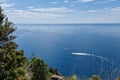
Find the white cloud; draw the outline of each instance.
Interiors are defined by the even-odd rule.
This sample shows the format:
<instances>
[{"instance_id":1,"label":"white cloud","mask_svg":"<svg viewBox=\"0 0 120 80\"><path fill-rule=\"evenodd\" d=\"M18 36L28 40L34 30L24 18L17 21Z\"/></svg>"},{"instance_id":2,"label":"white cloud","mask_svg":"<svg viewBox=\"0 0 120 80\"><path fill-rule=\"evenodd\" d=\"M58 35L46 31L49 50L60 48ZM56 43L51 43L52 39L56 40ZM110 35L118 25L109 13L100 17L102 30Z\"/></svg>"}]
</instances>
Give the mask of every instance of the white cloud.
<instances>
[{"instance_id":1,"label":"white cloud","mask_svg":"<svg viewBox=\"0 0 120 80\"><path fill-rule=\"evenodd\" d=\"M51 9L45 8L38 8L40 9L40 13L39 11L29 10L29 9L25 11L23 10L11 9L13 10L5 10L5 12L11 20L12 21L18 23L56 23L54 22L59 23L95 23L93 22L98 23L105 23L110 22L110 23L114 22L118 22L120 21L120 17L119 15L120 11L120 7L115 7L117 8L106 8L98 10L88 10L84 12L80 11L82 12L74 12L71 14L67 13L63 14L57 13L49 13L52 12L58 12L58 10L60 10L59 12L66 12L64 11L60 11L62 10L66 9L70 10L67 8L52 8L54 9L50 8ZM36 9L33 7L28 7L28 8L32 9Z\"/></svg>"},{"instance_id":2,"label":"white cloud","mask_svg":"<svg viewBox=\"0 0 120 80\"><path fill-rule=\"evenodd\" d=\"M27 11L14 9L12 10L5 10L5 14L9 17L10 21L14 22L15 23L40 23L45 22L43 23L48 22L50 22L55 19L57 19L61 17L62 17L66 16L64 14L50 13L43 13L31 11Z\"/></svg>"},{"instance_id":3,"label":"white cloud","mask_svg":"<svg viewBox=\"0 0 120 80\"><path fill-rule=\"evenodd\" d=\"M114 15L118 18L119 17L120 19L120 7L118 7L110 9L110 13L113 15Z\"/></svg>"},{"instance_id":4,"label":"white cloud","mask_svg":"<svg viewBox=\"0 0 120 80\"><path fill-rule=\"evenodd\" d=\"M114 1L118 1L116 0L107 0L111 2Z\"/></svg>"},{"instance_id":5,"label":"white cloud","mask_svg":"<svg viewBox=\"0 0 120 80\"><path fill-rule=\"evenodd\" d=\"M64 0L64 3L68 3L68 0Z\"/></svg>"},{"instance_id":6,"label":"white cloud","mask_svg":"<svg viewBox=\"0 0 120 80\"><path fill-rule=\"evenodd\" d=\"M59 4L59 2L51 2L51 4Z\"/></svg>"},{"instance_id":7,"label":"white cloud","mask_svg":"<svg viewBox=\"0 0 120 80\"><path fill-rule=\"evenodd\" d=\"M12 8L8 8L4 9L5 13L9 18L12 21L16 23L56 23L54 22L61 23L94 23L94 22L98 23L102 23L105 22L103 23L111 22L112 23L116 22L120 22L120 14L119 16L120 11L120 7L111 8L107 8L96 10L93 9L79 12L79 10L77 11L70 8L65 7L55 7L49 8L51 7L46 8L42 7L41 9L41 7L37 7L31 6L26 7L27 10L20 10L16 9L13 7L11 7L15 5L14 4L10 6L7 5L6 7L10 7ZM71 7L76 5L72 3L71 6ZM84 0L84 3L90 1L86 1ZM112 1L114 0L109 0ZM70 7L70 5L68 6Z\"/></svg>"},{"instance_id":8,"label":"white cloud","mask_svg":"<svg viewBox=\"0 0 120 80\"><path fill-rule=\"evenodd\" d=\"M28 10L21 10L11 7L13 8L8 8L4 9L4 13L9 17L10 21L12 21L16 23L40 23L45 22L43 23L48 22L52 22L52 20L57 19L58 19L67 15L67 13L74 12L74 10L68 8L62 7L60 7L56 8L58 7L48 8L36 8L33 6L29 6L25 8ZM53 22L55 22L54 20Z\"/></svg>"},{"instance_id":9,"label":"white cloud","mask_svg":"<svg viewBox=\"0 0 120 80\"><path fill-rule=\"evenodd\" d=\"M95 10L88 10L88 13L95 13L97 11Z\"/></svg>"},{"instance_id":10,"label":"white cloud","mask_svg":"<svg viewBox=\"0 0 120 80\"><path fill-rule=\"evenodd\" d=\"M35 8L33 6L29 6L25 8L31 9Z\"/></svg>"},{"instance_id":11,"label":"white cloud","mask_svg":"<svg viewBox=\"0 0 120 80\"><path fill-rule=\"evenodd\" d=\"M3 2L3 0L0 0L0 2Z\"/></svg>"},{"instance_id":12,"label":"white cloud","mask_svg":"<svg viewBox=\"0 0 120 80\"><path fill-rule=\"evenodd\" d=\"M93 2L95 0L78 0L84 3L89 2Z\"/></svg>"},{"instance_id":13,"label":"white cloud","mask_svg":"<svg viewBox=\"0 0 120 80\"><path fill-rule=\"evenodd\" d=\"M72 4L74 4L78 3L78 1L71 1Z\"/></svg>"},{"instance_id":14,"label":"white cloud","mask_svg":"<svg viewBox=\"0 0 120 80\"><path fill-rule=\"evenodd\" d=\"M116 12L120 12L120 7L115 7L117 8L113 8L109 11Z\"/></svg>"},{"instance_id":15,"label":"white cloud","mask_svg":"<svg viewBox=\"0 0 120 80\"><path fill-rule=\"evenodd\" d=\"M117 7L113 8L105 8L97 10L89 10L84 13L100 13L103 14L101 13L111 14L119 14L120 12L120 7ZM117 16L119 15L115 15Z\"/></svg>"},{"instance_id":16,"label":"white cloud","mask_svg":"<svg viewBox=\"0 0 120 80\"><path fill-rule=\"evenodd\" d=\"M51 13L41 13L32 11L28 11L13 9L15 10L6 10L5 12L10 15L14 16L21 18L40 18L51 17L64 16L62 15ZM19 16L20 16L21 17L19 17Z\"/></svg>"},{"instance_id":17,"label":"white cloud","mask_svg":"<svg viewBox=\"0 0 120 80\"><path fill-rule=\"evenodd\" d=\"M78 12L81 14L79 15L76 16L84 21L79 20L81 21L79 22L88 23L120 23L120 14L119 16L120 11L120 7L115 7L117 8L107 8L96 10L90 10L82 12Z\"/></svg>"},{"instance_id":18,"label":"white cloud","mask_svg":"<svg viewBox=\"0 0 120 80\"><path fill-rule=\"evenodd\" d=\"M57 13L64 12L75 12L75 10L70 9L63 7L57 8L53 7L55 8L34 8L30 9L31 11L44 12L53 12L51 13L59 12Z\"/></svg>"},{"instance_id":19,"label":"white cloud","mask_svg":"<svg viewBox=\"0 0 120 80\"><path fill-rule=\"evenodd\" d=\"M14 6L14 4L12 3L7 4L9 3L1 3L0 6L4 8L8 8Z\"/></svg>"},{"instance_id":20,"label":"white cloud","mask_svg":"<svg viewBox=\"0 0 120 80\"><path fill-rule=\"evenodd\" d=\"M94 14L101 13L108 13L109 12L109 8L105 8L97 10L92 9L94 10L90 9L92 10L82 11L78 13L81 13L84 14L82 13L87 14L91 14L96 13Z\"/></svg>"},{"instance_id":21,"label":"white cloud","mask_svg":"<svg viewBox=\"0 0 120 80\"><path fill-rule=\"evenodd\" d=\"M70 7L74 7L75 5L76 4L71 4Z\"/></svg>"},{"instance_id":22,"label":"white cloud","mask_svg":"<svg viewBox=\"0 0 120 80\"><path fill-rule=\"evenodd\" d=\"M118 0L105 0L107 1L102 1L96 2L93 4L104 4L117 1Z\"/></svg>"}]
</instances>

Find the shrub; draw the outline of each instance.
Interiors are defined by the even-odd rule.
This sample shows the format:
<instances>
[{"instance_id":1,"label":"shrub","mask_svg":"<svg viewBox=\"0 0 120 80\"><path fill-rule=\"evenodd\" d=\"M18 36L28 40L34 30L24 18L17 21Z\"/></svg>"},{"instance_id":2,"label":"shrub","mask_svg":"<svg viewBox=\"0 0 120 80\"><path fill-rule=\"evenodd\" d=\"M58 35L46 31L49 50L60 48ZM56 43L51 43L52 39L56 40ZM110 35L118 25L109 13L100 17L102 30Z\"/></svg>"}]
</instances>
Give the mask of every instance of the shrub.
<instances>
[{"instance_id":1,"label":"shrub","mask_svg":"<svg viewBox=\"0 0 120 80\"><path fill-rule=\"evenodd\" d=\"M93 75L92 77L87 80L100 80L100 76L96 75Z\"/></svg>"}]
</instances>

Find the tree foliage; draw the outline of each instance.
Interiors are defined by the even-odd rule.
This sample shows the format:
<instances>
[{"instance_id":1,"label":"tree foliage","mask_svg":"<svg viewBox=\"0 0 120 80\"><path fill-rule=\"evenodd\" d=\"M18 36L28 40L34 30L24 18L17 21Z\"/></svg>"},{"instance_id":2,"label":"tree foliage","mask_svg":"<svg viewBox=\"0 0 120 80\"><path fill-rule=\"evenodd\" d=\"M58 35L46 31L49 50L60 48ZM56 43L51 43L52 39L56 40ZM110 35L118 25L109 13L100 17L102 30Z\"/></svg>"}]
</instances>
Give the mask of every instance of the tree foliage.
<instances>
[{"instance_id":1,"label":"tree foliage","mask_svg":"<svg viewBox=\"0 0 120 80\"><path fill-rule=\"evenodd\" d=\"M72 75L68 80L79 80L77 76L76 75Z\"/></svg>"},{"instance_id":2,"label":"tree foliage","mask_svg":"<svg viewBox=\"0 0 120 80\"><path fill-rule=\"evenodd\" d=\"M12 35L12 34L16 29L15 27L14 29L14 24L11 22L9 22L7 17L3 14L3 11L0 7L0 80L16 80L20 79L23 80L24 74L24 64L26 61L26 56L25 58L24 54L22 50L17 50L17 45L18 47L17 43L14 42L14 39L17 37Z\"/></svg>"},{"instance_id":3,"label":"tree foliage","mask_svg":"<svg viewBox=\"0 0 120 80\"><path fill-rule=\"evenodd\" d=\"M44 63L44 61L38 58L34 57L33 59L32 57L31 64L31 68L33 75L32 80L47 80L47 75L48 77L49 72L47 64Z\"/></svg>"},{"instance_id":4,"label":"tree foliage","mask_svg":"<svg viewBox=\"0 0 120 80\"><path fill-rule=\"evenodd\" d=\"M102 80L99 78L101 77L97 75L93 75L90 79L89 77L89 80Z\"/></svg>"}]
</instances>

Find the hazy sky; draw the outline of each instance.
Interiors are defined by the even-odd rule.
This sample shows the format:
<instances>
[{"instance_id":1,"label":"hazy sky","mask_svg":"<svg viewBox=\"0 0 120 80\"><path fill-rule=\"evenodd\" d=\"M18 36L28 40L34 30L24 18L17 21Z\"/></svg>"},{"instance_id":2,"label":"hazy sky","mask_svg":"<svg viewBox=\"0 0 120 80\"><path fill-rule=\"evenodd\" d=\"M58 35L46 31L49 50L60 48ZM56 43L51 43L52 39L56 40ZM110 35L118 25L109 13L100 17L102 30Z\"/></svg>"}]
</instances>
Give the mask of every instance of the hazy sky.
<instances>
[{"instance_id":1,"label":"hazy sky","mask_svg":"<svg viewBox=\"0 0 120 80\"><path fill-rule=\"evenodd\" d=\"M4 9L4 13L9 17L9 20L15 23L120 23L120 0L0 0L0 6Z\"/></svg>"}]
</instances>

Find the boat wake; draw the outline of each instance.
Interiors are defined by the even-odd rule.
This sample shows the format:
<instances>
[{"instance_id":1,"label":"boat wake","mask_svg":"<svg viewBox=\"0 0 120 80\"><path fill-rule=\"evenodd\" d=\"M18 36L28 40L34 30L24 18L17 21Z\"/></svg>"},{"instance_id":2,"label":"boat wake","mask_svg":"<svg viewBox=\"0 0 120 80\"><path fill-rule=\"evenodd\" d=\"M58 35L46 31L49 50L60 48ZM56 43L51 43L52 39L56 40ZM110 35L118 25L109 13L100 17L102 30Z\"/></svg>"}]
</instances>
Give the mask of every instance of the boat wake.
<instances>
[{"instance_id":1,"label":"boat wake","mask_svg":"<svg viewBox=\"0 0 120 80\"><path fill-rule=\"evenodd\" d=\"M108 61L108 59L104 57L97 55L86 53L80 53L74 52L71 54L81 56L89 56L96 57L102 60Z\"/></svg>"}]
</instances>

